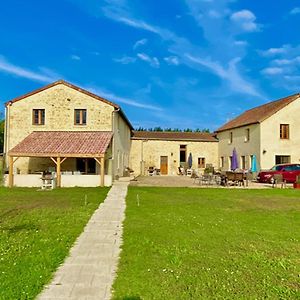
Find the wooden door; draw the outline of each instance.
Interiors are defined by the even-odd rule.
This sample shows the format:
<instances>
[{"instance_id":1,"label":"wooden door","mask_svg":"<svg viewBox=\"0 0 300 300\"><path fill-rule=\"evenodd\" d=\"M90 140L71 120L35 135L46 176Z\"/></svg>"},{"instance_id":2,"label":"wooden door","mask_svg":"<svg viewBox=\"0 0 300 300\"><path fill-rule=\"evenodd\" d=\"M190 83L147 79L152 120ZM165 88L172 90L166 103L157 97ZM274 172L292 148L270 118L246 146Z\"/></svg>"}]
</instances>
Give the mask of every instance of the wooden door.
<instances>
[{"instance_id":1,"label":"wooden door","mask_svg":"<svg viewBox=\"0 0 300 300\"><path fill-rule=\"evenodd\" d=\"M160 173L163 175L167 175L168 173L168 156L161 156L160 159Z\"/></svg>"}]
</instances>

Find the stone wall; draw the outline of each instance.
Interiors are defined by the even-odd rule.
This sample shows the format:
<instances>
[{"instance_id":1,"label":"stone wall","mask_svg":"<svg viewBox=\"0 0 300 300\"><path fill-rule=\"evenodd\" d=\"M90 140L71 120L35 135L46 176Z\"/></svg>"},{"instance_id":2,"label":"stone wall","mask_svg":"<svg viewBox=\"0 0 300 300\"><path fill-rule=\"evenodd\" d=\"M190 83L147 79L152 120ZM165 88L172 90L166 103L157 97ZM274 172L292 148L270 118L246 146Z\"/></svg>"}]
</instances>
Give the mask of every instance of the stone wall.
<instances>
[{"instance_id":1,"label":"stone wall","mask_svg":"<svg viewBox=\"0 0 300 300\"><path fill-rule=\"evenodd\" d=\"M232 157L233 149L236 148L240 168L242 164L242 156L245 156L246 164L246 169L251 169L251 157L255 154L257 158L258 168L260 168L260 124L255 124L251 125L224 131L217 134L219 141L219 167L223 170L230 170L231 166L231 161L230 157ZM250 140L247 140L247 129L249 129L250 136ZM222 156L224 161L224 167L221 166L221 160ZM232 142L230 142L230 133L232 133Z\"/></svg>"},{"instance_id":2,"label":"stone wall","mask_svg":"<svg viewBox=\"0 0 300 300\"><path fill-rule=\"evenodd\" d=\"M211 164L216 168L218 165L218 142L206 142L184 141L174 141L152 140L132 140L130 156L130 166L134 171L136 175L146 175L149 167L153 167L160 168L160 162L161 156L168 156L168 175L176 175L178 172L178 168L180 165L180 145L186 145L186 157L188 158L189 153L192 153L193 163L192 168L198 169L198 157L205 157L205 164Z\"/></svg>"},{"instance_id":3,"label":"stone wall","mask_svg":"<svg viewBox=\"0 0 300 300\"><path fill-rule=\"evenodd\" d=\"M50 88L18 101L7 107L8 137L6 143L6 153L21 141L33 131L62 131L66 130L75 131L112 131L112 113L115 107L69 87L63 84L59 84ZM15 168L22 173L26 173L30 170L40 169L40 161L36 159L20 158L15 163ZM74 125L74 109L87 109L87 125ZM32 118L32 109L45 109L45 125L33 125ZM63 166L69 165L68 159Z\"/></svg>"}]
</instances>

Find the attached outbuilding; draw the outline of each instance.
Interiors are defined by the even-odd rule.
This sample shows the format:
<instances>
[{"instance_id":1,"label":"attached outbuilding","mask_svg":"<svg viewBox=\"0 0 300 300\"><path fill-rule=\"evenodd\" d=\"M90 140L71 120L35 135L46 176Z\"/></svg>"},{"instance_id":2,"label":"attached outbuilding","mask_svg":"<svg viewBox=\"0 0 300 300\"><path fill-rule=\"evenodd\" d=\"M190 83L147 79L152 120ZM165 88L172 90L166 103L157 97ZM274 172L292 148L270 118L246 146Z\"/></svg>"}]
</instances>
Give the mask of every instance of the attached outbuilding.
<instances>
[{"instance_id":1,"label":"attached outbuilding","mask_svg":"<svg viewBox=\"0 0 300 300\"><path fill-rule=\"evenodd\" d=\"M168 132L146 131L133 131L133 135L131 139L130 168L134 170L135 175L147 175L148 170L152 168L159 169L161 175L177 175L179 166L188 167L188 159L191 155L191 164L193 169L197 169L204 170L207 165L217 167L218 163L218 141L214 134L198 132Z\"/></svg>"}]
</instances>

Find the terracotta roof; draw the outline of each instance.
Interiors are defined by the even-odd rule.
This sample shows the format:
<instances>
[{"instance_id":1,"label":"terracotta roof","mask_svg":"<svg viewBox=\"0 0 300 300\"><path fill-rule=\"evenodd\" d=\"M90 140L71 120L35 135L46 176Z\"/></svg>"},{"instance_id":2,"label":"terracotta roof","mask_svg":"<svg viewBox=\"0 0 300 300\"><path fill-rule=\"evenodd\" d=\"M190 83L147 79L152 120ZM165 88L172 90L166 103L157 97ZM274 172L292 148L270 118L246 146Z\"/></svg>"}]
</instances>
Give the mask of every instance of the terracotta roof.
<instances>
[{"instance_id":1,"label":"terracotta roof","mask_svg":"<svg viewBox=\"0 0 300 300\"><path fill-rule=\"evenodd\" d=\"M133 135L132 139L135 140L141 140L139 139L148 140L159 140L180 141L195 141L212 142L216 142L218 141L213 134L208 133L196 132L170 132L148 131L133 131Z\"/></svg>"},{"instance_id":2,"label":"terracotta roof","mask_svg":"<svg viewBox=\"0 0 300 300\"><path fill-rule=\"evenodd\" d=\"M55 86L62 84L77 91L87 95L95 99L103 102L112 106L117 110L119 110L120 113L130 128L133 129L132 125L131 124L119 105L108 100L95 94L88 91L70 83L63 80L59 80L57 81L30 92L18 97L6 102L5 105L13 104L14 103L24 99L28 97L38 93Z\"/></svg>"},{"instance_id":3,"label":"terracotta roof","mask_svg":"<svg viewBox=\"0 0 300 300\"><path fill-rule=\"evenodd\" d=\"M300 94L295 94L290 96L289 96L254 108L246 111L234 119L230 121L218 129L216 132L219 132L240 127L253 124L259 123L263 121L271 116L289 104L299 98Z\"/></svg>"},{"instance_id":4,"label":"terracotta roof","mask_svg":"<svg viewBox=\"0 0 300 300\"><path fill-rule=\"evenodd\" d=\"M30 134L16 146L10 150L8 154L14 156L21 156L47 157L51 156L72 157L76 157L77 154L80 157L98 157L103 155L106 151L113 135L112 132L88 131L74 132L76 131L35 131Z\"/></svg>"}]
</instances>

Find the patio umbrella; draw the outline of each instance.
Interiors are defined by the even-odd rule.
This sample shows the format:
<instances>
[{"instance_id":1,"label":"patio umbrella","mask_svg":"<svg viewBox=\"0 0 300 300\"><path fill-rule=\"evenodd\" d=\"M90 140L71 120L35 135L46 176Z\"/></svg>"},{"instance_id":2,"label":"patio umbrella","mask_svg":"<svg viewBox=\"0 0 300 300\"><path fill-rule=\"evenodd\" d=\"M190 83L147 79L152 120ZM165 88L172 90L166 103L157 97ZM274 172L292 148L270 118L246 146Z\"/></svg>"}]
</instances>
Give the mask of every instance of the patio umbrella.
<instances>
[{"instance_id":1,"label":"patio umbrella","mask_svg":"<svg viewBox=\"0 0 300 300\"><path fill-rule=\"evenodd\" d=\"M190 152L188 159L188 165L190 169L192 166L192 155Z\"/></svg>"},{"instance_id":2,"label":"patio umbrella","mask_svg":"<svg viewBox=\"0 0 300 300\"><path fill-rule=\"evenodd\" d=\"M238 164L238 158L237 153L235 148L234 148L232 153L231 164L231 170L233 170L233 171L237 169L238 169L239 165Z\"/></svg>"},{"instance_id":3,"label":"patio umbrella","mask_svg":"<svg viewBox=\"0 0 300 300\"><path fill-rule=\"evenodd\" d=\"M257 162L256 155L254 155L252 156L251 167L251 172L257 172Z\"/></svg>"}]
</instances>

